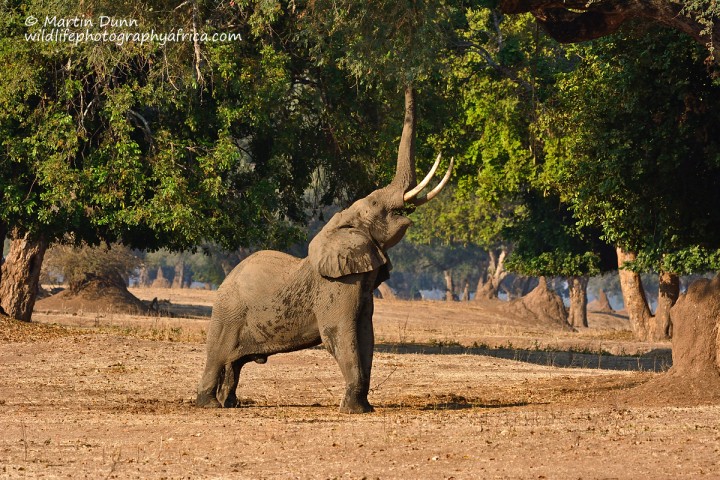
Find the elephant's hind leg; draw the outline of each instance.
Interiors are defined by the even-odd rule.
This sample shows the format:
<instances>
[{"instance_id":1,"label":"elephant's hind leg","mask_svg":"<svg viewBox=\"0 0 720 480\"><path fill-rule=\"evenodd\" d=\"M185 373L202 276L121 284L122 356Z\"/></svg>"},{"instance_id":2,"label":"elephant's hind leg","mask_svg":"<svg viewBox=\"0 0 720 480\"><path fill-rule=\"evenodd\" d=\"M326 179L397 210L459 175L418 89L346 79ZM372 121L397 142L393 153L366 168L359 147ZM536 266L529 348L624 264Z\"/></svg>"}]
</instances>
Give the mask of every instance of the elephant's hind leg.
<instances>
[{"instance_id":1,"label":"elephant's hind leg","mask_svg":"<svg viewBox=\"0 0 720 480\"><path fill-rule=\"evenodd\" d=\"M196 403L197 407L210 408L218 408L222 406L217 398L219 384L222 380L224 375L224 365L211 362L208 358L205 369L198 388Z\"/></svg>"},{"instance_id":2,"label":"elephant's hind leg","mask_svg":"<svg viewBox=\"0 0 720 480\"><path fill-rule=\"evenodd\" d=\"M223 379L219 386L217 396L220 403L224 408L233 408L237 406L238 402L236 391L238 384L241 369L245 362L242 358L225 364Z\"/></svg>"}]
</instances>

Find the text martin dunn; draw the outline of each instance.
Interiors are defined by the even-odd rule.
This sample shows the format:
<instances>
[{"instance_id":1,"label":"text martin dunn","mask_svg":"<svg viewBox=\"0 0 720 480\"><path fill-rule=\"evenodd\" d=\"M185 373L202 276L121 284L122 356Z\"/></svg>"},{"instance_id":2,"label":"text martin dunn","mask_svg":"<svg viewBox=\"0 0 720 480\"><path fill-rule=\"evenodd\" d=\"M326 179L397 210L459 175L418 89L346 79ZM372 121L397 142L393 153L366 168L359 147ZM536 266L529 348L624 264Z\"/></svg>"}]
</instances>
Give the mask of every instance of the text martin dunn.
<instances>
[{"instance_id":1,"label":"text martin dunn","mask_svg":"<svg viewBox=\"0 0 720 480\"><path fill-rule=\"evenodd\" d=\"M46 16L42 27L69 28L91 28L96 26L92 18L68 17ZM99 27L138 27L138 22L136 19L128 18L116 18L108 16L98 16L97 21Z\"/></svg>"}]
</instances>

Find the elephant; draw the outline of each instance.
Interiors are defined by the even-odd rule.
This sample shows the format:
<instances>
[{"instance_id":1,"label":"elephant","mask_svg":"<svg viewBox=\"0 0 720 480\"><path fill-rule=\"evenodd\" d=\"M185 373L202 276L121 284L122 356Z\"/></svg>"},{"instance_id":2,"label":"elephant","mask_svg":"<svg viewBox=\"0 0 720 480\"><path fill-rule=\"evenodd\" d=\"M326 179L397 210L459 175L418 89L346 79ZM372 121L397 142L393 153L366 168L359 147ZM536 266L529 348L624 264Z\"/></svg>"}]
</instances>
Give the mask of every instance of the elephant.
<instances>
[{"instance_id":1,"label":"elephant","mask_svg":"<svg viewBox=\"0 0 720 480\"><path fill-rule=\"evenodd\" d=\"M267 357L275 354L295 351L323 344L339 365L346 387L339 411L346 413L361 413L374 411L368 400L374 345L373 322L373 291L388 277L392 266L386 252L400 241L411 224L406 211L433 199L444 187L450 178L453 165L452 158L444 178L425 197L417 197L434 176L440 161L440 155L423 181L416 185L414 155L415 105L413 89L409 86L405 91L405 115L394 180L390 184L353 203L350 207L334 215L309 244L308 256L302 259L276 251L260 251L252 254L235 267L219 287L207 334L207 358L197 392L196 405L200 407L233 407L237 405L236 390L241 369L248 362L266 363Z\"/></svg>"}]
</instances>

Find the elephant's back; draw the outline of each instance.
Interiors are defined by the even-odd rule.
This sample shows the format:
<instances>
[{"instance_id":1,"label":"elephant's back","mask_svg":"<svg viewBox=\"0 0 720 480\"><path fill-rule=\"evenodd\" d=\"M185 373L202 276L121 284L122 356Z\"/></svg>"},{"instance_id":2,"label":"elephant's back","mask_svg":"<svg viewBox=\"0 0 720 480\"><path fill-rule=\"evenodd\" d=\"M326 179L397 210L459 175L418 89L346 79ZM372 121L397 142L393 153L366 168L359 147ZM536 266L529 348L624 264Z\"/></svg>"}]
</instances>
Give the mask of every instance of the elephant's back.
<instances>
[{"instance_id":1,"label":"elephant's back","mask_svg":"<svg viewBox=\"0 0 720 480\"><path fill-rule=\"evenodd\" d=\"M257 300L259 298L271 298L282 286L286 284L302 263L302 259L277 251L266 250L256 252L245 259L234 268L219 287L216 305L224 302L245 299Z\"/></svg>"}]
</instances>

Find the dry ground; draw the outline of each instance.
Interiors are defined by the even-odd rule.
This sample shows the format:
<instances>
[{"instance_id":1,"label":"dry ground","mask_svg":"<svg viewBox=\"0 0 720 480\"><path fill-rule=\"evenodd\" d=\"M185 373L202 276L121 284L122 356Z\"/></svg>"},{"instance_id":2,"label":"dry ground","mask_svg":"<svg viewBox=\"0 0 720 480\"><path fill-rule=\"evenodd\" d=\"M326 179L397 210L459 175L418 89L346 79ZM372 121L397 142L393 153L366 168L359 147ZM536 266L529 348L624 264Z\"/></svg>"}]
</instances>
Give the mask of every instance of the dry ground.
<instances>
[{"instance_id":1,"label":"dry ground","mask_svg":"<svg viewBox=\"0 0 720 480\"><path fill-rule=\"evenodd\" d=\"M0 478L574 478L720 478L720 405L703 405L679 400L674 405L652 406L632 395L632 388L654 378L657 373L556 367L476 355L400 354L388 349L376 353L370 401L377 407L373 415L349 416L336 413L343 387L341 376L329 353L316 349L271 357L266 365L249 364L242 372L239 394L247 406L230 410L200 410L193 407L194 390L203 364L203 336L213 291L132 290L143 299L170 299L172 308L188 318L151 318L87 310L77 315L37 311L34 320L42 325L20 325L3 319L0 333ZM503 316L496 307L423 302L377 301L376 338L385 343L424 343L428 350L452 344L607 352L629 354L670 347L633 342L620 315L592 315L590 329L580 333L561 332Z\"/></svg>"}]
</instances>

